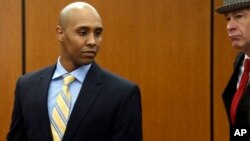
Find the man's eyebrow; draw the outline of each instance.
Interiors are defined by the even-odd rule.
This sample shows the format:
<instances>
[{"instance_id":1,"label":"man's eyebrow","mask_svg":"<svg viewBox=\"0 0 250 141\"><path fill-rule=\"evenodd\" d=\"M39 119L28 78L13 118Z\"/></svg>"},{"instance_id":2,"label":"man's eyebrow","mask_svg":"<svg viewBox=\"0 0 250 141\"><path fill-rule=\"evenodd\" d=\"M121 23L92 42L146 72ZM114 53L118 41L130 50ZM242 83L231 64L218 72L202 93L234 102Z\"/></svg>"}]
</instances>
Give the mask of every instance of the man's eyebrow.
<instances>
[{"instance_id":1,"label":"man's eyebrow","mask_svg":"<svg viewBox=\"0 0 250 141\"><path fill-rule=\"evenodd\" d=\"M101 27L97 27L96 30L103 30L103 28Z\"/></svg>"},{"instance_id":2,"label":"man's eyebrow","mask_svg":"<svg viewBox=\"0 0 250 141\"><path fill-rule=\"evenodd\" d=\"M83 29L90 29L90 27L88 26L80 26L77 28L78 30ZM103 30L103 27L96 27L93 29L98 30Z\"/></svg>"},{"instance_id":3,"label":"man's eyebrow","mask_svg":"<svg viewBox=\"0 0 250 141\"><path fill-rule=\"evenodd\" d=\"M89 27L87 26L80 26L76 28L80 30L81 29L89 29Z\"/></svg>"},{"instance_id":4,"label":"man's eyebrow","mask_svg":"<svg viewBox=\"0 0 250 141\"><path fill-rule=\"evenodd\" d=\"M240 9L240 10L233 11L232 14L234 15L239 13L243 13L243 10Z\"/></svg>"}]
</instances>

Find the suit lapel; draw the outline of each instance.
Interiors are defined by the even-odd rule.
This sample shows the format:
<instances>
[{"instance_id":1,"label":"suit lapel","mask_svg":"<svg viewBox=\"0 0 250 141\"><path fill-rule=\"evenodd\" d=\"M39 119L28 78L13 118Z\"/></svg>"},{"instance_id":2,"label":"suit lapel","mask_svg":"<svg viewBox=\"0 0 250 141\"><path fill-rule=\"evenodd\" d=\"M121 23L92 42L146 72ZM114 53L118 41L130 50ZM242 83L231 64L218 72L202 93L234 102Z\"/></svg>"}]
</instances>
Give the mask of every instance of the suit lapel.
<instances>
[{"instance_id":1,"label":"suit lapel","mask_svg":"<svg viewBox=\"0 0 250 141\"><path fill-rule=\"evenodd\" d=\"M244 53L240 53L236 58L236 60L234 64L234 71L226 88L222 95L225 107L228 117L229 121L230 119L230 108L233 97L237 89L237 85L238 77L240 69L240 68L242 65L244 58Z\"/></svg>"},{"instance_id":2,"label":"suit lapel","mask_svg":"<svg viewBox=\"0 0 250 141\"><path fill-rule=\"evenodd\" d=\"M68 122L67 128L64 135L63 141L70 141L77 129L81 122L87 114L88 111L95 101L99 94L101 90L101 71L99 67L94 63L93 63L86 77L82 87L80 91L79 95L75 104L70 118Z\"/></svg>"},{"instance_id":3,"label":"suit lapel","mask_svg":"<svg viewBox=\"0 0 250 141\"><path fill-rule=\"evenodd\" d=\"M48 112L47 102L48 94L49 85L54 71L55 66L52 66L47 69L46 69L44 73L42 73L39 79L39 84L37 87L37 96L38 106L37 108L39 112L37 112L38 118L40 122L39 123L42 129L42 131L45 137L45 140L50 141L52 141L52 138L50 126L50 122Z\"/></svg>"},{"instance_id":4,"label":"suit lapel","mask_svg":"<svg viewBox=\"0 0 250 141\"><path fill-rule=\"evenodd\" d=\"M248 85L240 100L238 107L237 115L235 116L237 116L236 119L236 123L239 124L249 124L249 110L250 112L249 107L250 107L249 105L250 95L249 91L250 93L250 86L248 83Z\"/></svg>"}]
</instances>

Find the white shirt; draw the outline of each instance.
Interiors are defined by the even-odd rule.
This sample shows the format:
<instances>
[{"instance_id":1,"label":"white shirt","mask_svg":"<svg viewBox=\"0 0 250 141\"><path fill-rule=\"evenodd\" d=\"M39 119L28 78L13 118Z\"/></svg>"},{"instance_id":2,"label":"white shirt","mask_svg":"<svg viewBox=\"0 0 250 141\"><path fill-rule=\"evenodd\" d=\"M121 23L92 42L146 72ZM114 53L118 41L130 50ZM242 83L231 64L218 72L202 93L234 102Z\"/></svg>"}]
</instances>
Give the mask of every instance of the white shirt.
<instances>
[{"instance_id":1,"label":"white shirt","mask_svg":"<svg viewBox=\"0 0 250 141\"><path fill-rule=\"evenodd\" d=\"M238 75L237 89L238 89L240 81L244 71L244 64L246 59L250 59L250 57L248 57L245 53L245 57L243 63L243 64L240 68L239 77ZM249 84L249 79L248 82ZM250 73L249 74L250 76ZM249 76L249 78L250 78L250 77Z\"/></svg>"}]
</instances>

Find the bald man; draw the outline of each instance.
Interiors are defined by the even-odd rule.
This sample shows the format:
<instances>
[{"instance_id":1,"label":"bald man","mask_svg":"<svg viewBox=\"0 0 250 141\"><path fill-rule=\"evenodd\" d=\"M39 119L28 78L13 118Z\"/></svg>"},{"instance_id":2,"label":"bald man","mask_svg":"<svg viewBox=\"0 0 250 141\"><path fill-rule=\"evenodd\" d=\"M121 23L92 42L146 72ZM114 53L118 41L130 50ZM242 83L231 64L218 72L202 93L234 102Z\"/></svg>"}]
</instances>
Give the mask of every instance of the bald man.
<instances>
[{"instance_id":1,"label":"bald man","mask_svg":"<svg viewBox=\"0 0 250 141\"><path fill-rule=\"evenodd\" d=\"M9 132L7 136L7 141L142 141L142 121L140 92L139 87L135 84L101 68L97 64L94 59L99 50L102 39L102 20L95 8L88 4L83 2L75 2L67 6L61 11L60 16L59 24L56 29L56 34L57 38L60 43L60 54L56 64L35 72L23 75L18 79L15 92L14 109L12 115L12 120Z\"/></svg>"}]
</instances>

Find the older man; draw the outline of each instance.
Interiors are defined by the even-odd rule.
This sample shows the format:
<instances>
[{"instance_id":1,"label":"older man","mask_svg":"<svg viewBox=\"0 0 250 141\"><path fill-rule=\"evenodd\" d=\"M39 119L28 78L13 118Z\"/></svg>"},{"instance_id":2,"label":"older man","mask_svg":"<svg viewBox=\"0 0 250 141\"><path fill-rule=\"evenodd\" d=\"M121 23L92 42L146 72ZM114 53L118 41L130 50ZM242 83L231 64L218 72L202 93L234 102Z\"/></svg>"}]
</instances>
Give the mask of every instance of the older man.
<instances>
[{"instance_id":1,"label":"older man","mask_svg":"<svg viewBox=\"0 0 250 141\"><path fill-rule=\"evenodd\" d=\"M58 27L56 28L57 38L61 46L60 48L61 52L56 64L35 72L20 77L16 86L14 107L10 129L6 139L9 141L88 141L142 141L142 126L141 103L140 92L139 87L131 82L100 68L96 63L94 59L99 50L102 39L102 22L100 16L94 7L84 2L75 2L67 6L61 11L59 23Z\"/></svg>"},{"instance_id":2,"label":"older man","mask_svg":"<svg viewBox=\"0 0 250 141\"><path fill-rule=\"evenodd\" d=\"M223 98L229 120L231 125L250 125L250 88L249 83L250 61L250 0L224 0L224 5L215 10L220 14L224 14L225 18L227 21L227 25L226 27L228 32L228 36L230 39L234 48L241 51L236 58L235 63L235 68L230 80L223 94Z\"/></svg>"}]
</instances>

